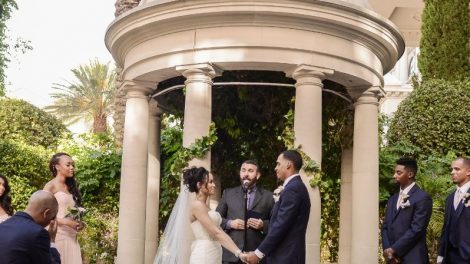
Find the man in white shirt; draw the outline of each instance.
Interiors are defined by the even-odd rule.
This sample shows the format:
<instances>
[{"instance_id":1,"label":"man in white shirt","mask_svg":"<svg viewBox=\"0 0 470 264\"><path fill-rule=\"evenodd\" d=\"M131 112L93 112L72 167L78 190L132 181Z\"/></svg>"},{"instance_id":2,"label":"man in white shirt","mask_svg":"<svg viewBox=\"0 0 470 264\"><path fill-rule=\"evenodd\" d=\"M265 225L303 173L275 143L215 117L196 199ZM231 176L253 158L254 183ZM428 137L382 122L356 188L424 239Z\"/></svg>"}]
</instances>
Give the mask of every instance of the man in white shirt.
<instances>
[{"instance_id":1,"label":"man in white shirt","mask_svg":"<svg viewBox=\"0 0 470 264\"><path fill-rule=\"evenodd\" d=\"M453 183L457 185L456 191L449 195L446 200L445 217L440 243L439 252L437 263L454 264L466 264L470 263L470 197L469 189L470 187L470 159L463 157L459 157L451 163L452 170L451 174Z\"/></svg>"}]
</instances>

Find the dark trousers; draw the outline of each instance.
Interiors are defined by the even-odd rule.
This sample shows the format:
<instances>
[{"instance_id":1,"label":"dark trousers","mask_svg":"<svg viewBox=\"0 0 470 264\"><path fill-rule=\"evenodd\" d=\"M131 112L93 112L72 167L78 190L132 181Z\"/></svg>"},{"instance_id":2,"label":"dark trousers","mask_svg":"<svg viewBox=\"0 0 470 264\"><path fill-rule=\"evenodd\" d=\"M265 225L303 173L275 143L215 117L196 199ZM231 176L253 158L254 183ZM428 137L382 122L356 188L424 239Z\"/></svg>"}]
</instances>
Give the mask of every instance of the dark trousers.
<instances>
[{"instance_id":1,"label":"dark trousers","mask_svg":"<svg viewBox=\"0 0 470 264\"><path fill-rule=\"evenodd\" d=\"M446 258L444 260L445 264L468 264L469 262L470 261L465 261L460 255L459 249L454 247L450 244L448 250Z\"/></svg>"},{"instance_id":2,"label":"dark trousers","mask_svg":"<svg viewBox=\"0 0 470 264\"><path fill-rule=\"evenodd\" d=\"M238 262L228 262L224 261L221 263L226 264L242 264L243 262L239 260Z\"/></svg>"}]
</instances>

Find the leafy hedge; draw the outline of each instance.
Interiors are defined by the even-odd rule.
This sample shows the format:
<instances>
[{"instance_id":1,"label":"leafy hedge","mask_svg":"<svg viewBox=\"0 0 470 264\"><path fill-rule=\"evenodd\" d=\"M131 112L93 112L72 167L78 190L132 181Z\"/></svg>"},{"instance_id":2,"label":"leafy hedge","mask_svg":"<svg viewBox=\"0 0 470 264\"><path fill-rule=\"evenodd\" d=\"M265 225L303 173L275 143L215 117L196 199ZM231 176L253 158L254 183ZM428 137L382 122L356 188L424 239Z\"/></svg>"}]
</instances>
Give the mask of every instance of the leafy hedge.
<instances>
[{"instance_id":1,"label":"leafy hedge","mask_svg":"<svg viewBox=\"0 0 470 264\"><path fill-rule=\"evenodd\" d=\"M408 142L419 148L421 154L439 153L443 155L447 154L450 150L460 155L470 154L470 135L468 124L470 124L470 79L459 81L430 80L416 86L410 96L401 103L392 120L388 134L389 145L393 145L399 142Z\"/></svg>"},{"instance_id":2,"label":"leafy hedge","mask_svg":"<svg viewBox=\"0 0 470 264\"><path fill-rule=\"evenodd\" d=\"M6 140L0 139L0 173L4 175L8 178L15 177L23 179L31 186L41 189L48 180L50 180L48 165L51 152L40 146L32 146L25 143L12 141L13 140Z\"/></svg>"},{"instance_id":3,"label":"leafy hedge","mask_svg":"<svg viewBox=\"0 0 470 264\"><path fill-rule=\"evenodd\" d=\"M421 52L419 60L419 68L424 80L435 78L450 80L470 77L470 0L426 0L422 16L422 26L421 30L422 34L420 46Z\"/></svg>"},{"instance_id":4,"label":"leafy hedge","mask_svg":"<svg viewBox=\"0 0 470 264\"><path fill-rule=\"evenodd\" d=\"M2 128L0 131L0 138L26 142L28 144L33 146L40 145L47 148L56 147L63 133L68 131L66 128L58 119L42 110L23 100L2 98L0 101L0 127Z\"/></svg>"}]
</instances>

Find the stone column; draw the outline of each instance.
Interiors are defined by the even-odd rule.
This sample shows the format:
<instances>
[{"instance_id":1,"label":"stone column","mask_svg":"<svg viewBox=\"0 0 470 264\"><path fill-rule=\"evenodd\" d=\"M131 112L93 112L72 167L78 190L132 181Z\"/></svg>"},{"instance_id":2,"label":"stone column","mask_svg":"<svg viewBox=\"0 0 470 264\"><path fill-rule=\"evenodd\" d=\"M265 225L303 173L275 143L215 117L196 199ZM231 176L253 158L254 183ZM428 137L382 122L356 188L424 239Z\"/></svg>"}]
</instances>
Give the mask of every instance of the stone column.
<instances>
[{"instance_id":1,"label":"stone column","mask_svg":"<svg viewBox=\"0 0 470 264\"><path fill-rule=\"evenodd\" d=\"M149 105L148 147L147 186L146 220L145 259L145 264L152 264L156 254L158 242L159 230L159 203L160 181L160 170L161 166L160 161L160 136L161 116L162 112L159 108L156 100L150 100Z\"/></svg>"},{"instance_id":2,"label":"stone column","mask_svg":"<svg viewBox=\"0 0 470 264\"><path fill-rule=\"evenodd\" d=\"M148 136L148 121L149 117L148 102L148 95L154 85L150 83L146 83L133 81L126 81L123 83L127 98L125 118L122 162L120 196L119 221L117 258L116 263L120 264L137 263L144 263L145 241L146 197L147 187Z\"/></svg>"},{"instance_id":3,"label":"stone column","mask_svg":"<svg viewBox=\"0 0 470 264\"><path fill-rule=\"evenodd\" d=\"M325 73L331 74L333 70L322 69L307 65L300 65L290 74L296 81L296 96L294 120L295 146L301 146L302 151L304 152L321 167L322 149L322 91L323 85L322 81L325 77ZM311 188L309 182L309 178L303 173L301 173L303 181L309 192L311 207L306 237L306 263L320 264L320 240L321 210L321 203L320 194L318 188Z\"/></svg>"},{"instance_id":4,"label":"stone column","mask_svg":"<svg viewBox=\"0 0 470 264\"><path fill-rule=\"evenodd\" d=\"M351 264L378 263L379 227L379 184L378 171L379 167L378 112L378 100L377 95L379 90L374 87L368 90L361 95L356 102L355 107L353 146L353 166L352 189L352 233Z\"/></svg>"},{"instance_id":5,"label":"stone column","mask_svg":"<svg viewBox=\"0 0 470 264\"><path fill-rule=\"evenodd\" d=\"M351 257L351 226L352 204L352 156L353 152L351 147L351 149L344 149L342 153L341 172L340 215L339 248L339 255L338 264L349 264Z\"/></svg>"},{"instance_id":6,"label":"stone column","mask_svg":"<svg viewBox=\"0 0 470 264\"><path fill-rule=\"evenodd\" d=\"M216 74L214 68L209 64L196 64L194 65L180 66L175 69L180 71L186 79L185 84L186 86L185 95L184 126L183 131L183 146L188 147L198 139L208 135L211 120L212 100L211 92L213 83L212 79ZM194 159L188 164L191 166L200 166L204 167L208 170L210 170L210 160L211 156L209 151L206 156L201 159Z\"/></svg>"}]
</instances>

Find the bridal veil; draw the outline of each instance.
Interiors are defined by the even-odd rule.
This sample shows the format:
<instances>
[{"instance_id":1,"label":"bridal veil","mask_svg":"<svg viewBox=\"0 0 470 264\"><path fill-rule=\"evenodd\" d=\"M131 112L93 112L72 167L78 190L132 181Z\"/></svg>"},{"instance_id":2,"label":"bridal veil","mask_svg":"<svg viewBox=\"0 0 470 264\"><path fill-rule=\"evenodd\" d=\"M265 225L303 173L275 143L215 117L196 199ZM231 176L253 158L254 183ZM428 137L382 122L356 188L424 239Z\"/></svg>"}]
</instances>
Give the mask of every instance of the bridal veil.
<instances>
[{"instance_id":1,"label":"bridal veil","mask_svg":"<svg viewBox=\"0 0 470 264\"><path fill-rule=\"evenodd\" d=\"M191 245L194 239L194 236L191 228L190 217L190 200L192 196L187 188L183 185L176 202L173 208L162 237L161 237L154 264L188 264L191 252Z\"/></svg>"}]
</instances>

